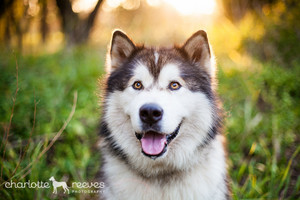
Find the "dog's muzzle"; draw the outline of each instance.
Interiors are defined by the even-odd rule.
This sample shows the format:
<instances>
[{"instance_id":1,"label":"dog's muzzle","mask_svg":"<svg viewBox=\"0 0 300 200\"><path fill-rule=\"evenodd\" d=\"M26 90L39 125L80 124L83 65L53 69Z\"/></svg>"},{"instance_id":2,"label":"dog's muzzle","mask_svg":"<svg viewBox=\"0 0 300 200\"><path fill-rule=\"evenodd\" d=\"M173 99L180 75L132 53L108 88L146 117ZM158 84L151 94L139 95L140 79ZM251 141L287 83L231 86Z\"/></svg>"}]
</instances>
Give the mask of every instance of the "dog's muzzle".
<instances>
[{"instance_id":1,"label":"dog's muzzle","mask_svg":"<svg viewBox=\"0 0 300 200\"><path fill-rule=\"evenodd\" d=\"M163 116L163 110L159 105L151 103L152 104L146 104L141 107L139 111L140 118L142 122L143 132L141 133L136 133L136 137L140 140L143 154L153 159L155 159L161 156L167 151L167 147L170 142L177 136L181 125L181 123L179 124L173 133L169 134L165 134L161 132L160 133L160 128L159 123Z\"/></svg>"}]
</instances>

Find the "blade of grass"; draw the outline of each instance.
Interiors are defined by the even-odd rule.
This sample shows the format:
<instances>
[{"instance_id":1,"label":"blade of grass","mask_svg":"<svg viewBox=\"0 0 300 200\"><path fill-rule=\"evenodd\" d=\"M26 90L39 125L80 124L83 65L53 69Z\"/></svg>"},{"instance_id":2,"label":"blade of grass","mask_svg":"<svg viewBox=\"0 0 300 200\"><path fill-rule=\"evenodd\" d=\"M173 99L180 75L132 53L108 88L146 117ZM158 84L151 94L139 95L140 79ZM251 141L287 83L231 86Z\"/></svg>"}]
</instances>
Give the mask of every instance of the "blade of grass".
<instances>
[{"instance_id":1,"label":"blade of grass","mask_svg":"<svg viewBox=\"0 0 300 200\"><path fill-rule=\"evenodd\" d=\"M14 53L16 65L16 88L13 99L13 103L12 107L11 112L9 123L7 128L5 136L5 140L3 148L3 152L2 159L3 161L1 167L1 173L0 178L2 181L4 161L6 151L6 147L8 140L10 130L11 126L11 124L13 116L15 105L17 94L19 89L18 84L18 64L17 59L15 54Z\"/></svg>"},{"instance_id":2,"label":"blade of grass","mask_svg":"<svg viewBox=\"0 0 300 200\"><path fill-rule=\"evenodd\" d=\"M20 158L18 163L13 172L11 176L14 176L16 172L24 158L26 154L29 147L29 146L31 139L32 135L34 131L36 119L36 109L38 102L37 103L35 99L34 102L34 116L33 123L29 138L27 142L27 144L24 149L23 152L22 156Z\"/></svg>"},{"instance_id":3,"label":"blade of grass","mask_svg":"<svg viewBox=\"0 0 300 200\"><path fill-rule=\"evenodd\" d=\"M50 143L47 147L43 149L43 150L34 161L33 161L26 167L21 171L31 170L31 166L41 158L53 145L56 141L61 135L62 133L65 129L71 120L74 114L76 109L77 97L77 90L74 94L73 105L70 113L67 119L61 128L58 132L54 137ZM27 171L26 175L29 174ZM25 176L21 177L24 178Z\"/></svg>"},{"instance_id":4,"label":"blade of grass","mask_svg":"<svg viewBox=\"0 0 300 200\"><path fill-rule=\"evenodd\" d=\"M287 176L290 169L292 163L294 159L299 152L300 150L300 145L295 151L290 159L288 163L288 165L285 170L284 175L281 181L281 183L284 182Z\"/></svg>"},{"instance_id":5,"label":"blade of grass","mask_svg":"<svg viewBox=\"0 0 300 200\"><path fill-rule=\"evenodd\" d=\"M37 157L36 159L35 159L30 163L23 169L18 173L11 177L6 181L9 181L16 177L17 177L22 174L24 175L20 178L17 180L20 180L28 175L31 171L31 169L32 165L38 161L53 145L56 141L61 135L71 120L74 114L76 109L77 99L77 91L75 91L74 94L73 105L70 113L67 119L61 128L57 133L52 140L43 150ZM1 186L6 182L3 182L0 186Z\"/></svg>"}]
</instances>

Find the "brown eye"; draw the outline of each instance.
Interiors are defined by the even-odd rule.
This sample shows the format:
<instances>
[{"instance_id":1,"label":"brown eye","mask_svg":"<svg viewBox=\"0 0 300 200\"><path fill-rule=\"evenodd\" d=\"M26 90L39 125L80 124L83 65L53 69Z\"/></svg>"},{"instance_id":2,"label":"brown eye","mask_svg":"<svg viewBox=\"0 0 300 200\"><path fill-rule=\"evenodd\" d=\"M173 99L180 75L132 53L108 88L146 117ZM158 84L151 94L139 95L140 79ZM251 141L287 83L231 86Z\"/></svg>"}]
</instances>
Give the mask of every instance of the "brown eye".
<instances>
[{"instance_id":1,"label":"brown eye","mask_svg":"<svg viewBox=\"0 0 300 200\"><path fill-rule=\"evenodd\" d=\"M135 81L133 85L131 86L136 90L141 90L143 87L142 83L139 81Z\"/></svg>"},{"instance_id":2,"label":"brown eye","mask_svg":"<svg viewBox=\"0 0 300 200\"><path fill-rule=\"evenodd\" d=\"M181 85L177 82L171 82L169 85L169 89L172 90L177 90L181 88Z\"/></svg>"}]
</instances>

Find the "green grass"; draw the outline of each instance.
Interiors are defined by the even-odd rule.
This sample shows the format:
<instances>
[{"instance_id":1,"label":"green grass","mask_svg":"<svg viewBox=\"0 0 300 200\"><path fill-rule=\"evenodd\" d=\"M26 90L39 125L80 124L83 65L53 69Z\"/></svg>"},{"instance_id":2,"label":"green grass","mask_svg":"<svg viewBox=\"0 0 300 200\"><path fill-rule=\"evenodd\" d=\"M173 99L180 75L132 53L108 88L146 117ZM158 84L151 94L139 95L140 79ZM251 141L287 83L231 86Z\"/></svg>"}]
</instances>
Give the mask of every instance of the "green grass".
<instances>
[{"instance_id":1,"label":"green grass","mask_svg":"<svg viewBox=\"0 0 300 200\"><path fill-rule=\"evenodd\" d=\"M260 67L243 71L234 68L225 72L221 66L219 73L219 92L227 112L226 131L227 136L230 162L230 175L232 179L232 189L234 199L251 199L255 198L270 199L300 199L300 194L299 190L300 183L299 172L300 166L299 162L300 157L299 136L300 124L299 117L300 113L299 94L299 89L300 83L298 78L300 74L300 70L299 65L289 70L277 66L273 64L261 64L257 63Z\"/></svg>"},{"instance_id":2,"label":"green grass","mask_svg":"<svg viewBox=\"0 0 300 200\"><path fill-rule=\"evenodd\" d=\"M3 179L7 180L11 175L17 165L19 158L20 146L24 140L25 142L21 147L24 149L33 125L34 109L34 100L37 102L35 127L26 156L20 166L18 172L27 166L31 161L35 159L44 147L48 145L55 135L63 125L71 111L74 92L77 91L78 95L76 107L76 111L72 119L61 136L47 153L38 162L34 163L30 174L20 181L30 180L35 181L41 180L46 181L53 175L58 180L64 177L67 181L88 181L93 179L100 165L100 156L96 145L98 130L98 124L100 116L100 106L98 106L97 89L97 80L103 74L104 64L103 62L104 52L98 50L84 49L77 49L72 51L60 52L52 55L26 56L17 55L18 66L19 88L17 95L14 113L11 126L9 138L6 149L6 155L4 161L2 158L3 147L1 145L1 165L4 165ZM1 134L1 142L4 142L3 135L4 127L7 127L11 113L12 104L12 100L16 87L16 76L15 59L13 53L6 53L1 55L0 64L1 69L0 84L1 89L0 110L1 115L0 119L2 127ZM6 199L32 199L37 196L46 199L51 197L51 190L43 189L36 190L32 189L5 189L1 187L0 196ZM16 182L27 172L25 171L13 179ZM79 195L70 195L69 198L75 197L79 198Z\"/></svg>"},{"instance_id":3,"label":"green grass","mask_svg":"<svg viewBox=\"0 0 300 200\"><path fill-rule=\"evenodd\" d=\"M11 177L19 159L20 149L24 149L34 122L34 102L37 102L35 126L28 150L12 181L28 181L47 181L52 175L59 180L63 179L69 182L92 181L100 165L100 155L97 149L97 135L101 109L98 104L97 89L97 79L104 74L104 51L84 47L70 51L61 51L57 53L34 56L25 56L17 55L19 82L19 90L17 94L16 103L4 160L2 159L3 144L0 151L0 164L4 165L3 180L7 180ZM223 102L226 113L225 134L228 140L229 162L232 191L234 199L300 199L300 163L299 133L300 127L300 96L299 92L300 84L300 65L296 63L293 69L285 69L269 63L256 63L260 66L253 69L241 69L229 66L235 63L220 59L219 74L219 93ZM15 59L12 53L1 53L0 58L1 73L0 78L0 104L1 138L2 144L4 128L8 126L11 114L12 100L16 87ZM0 197L4 199L53 199L52 189L8 189L0 187ZM32 165L31 171L25 178L21 178L26 172L21 171L49 144L69 116L73 103L73 95L76 90L78 94L75 114L61 136L44 156ZM68 197L70 199L88 198L94 196L89 194L71 194L67 196L58 196L58 198Z\"/></svg>"}]
</instances>

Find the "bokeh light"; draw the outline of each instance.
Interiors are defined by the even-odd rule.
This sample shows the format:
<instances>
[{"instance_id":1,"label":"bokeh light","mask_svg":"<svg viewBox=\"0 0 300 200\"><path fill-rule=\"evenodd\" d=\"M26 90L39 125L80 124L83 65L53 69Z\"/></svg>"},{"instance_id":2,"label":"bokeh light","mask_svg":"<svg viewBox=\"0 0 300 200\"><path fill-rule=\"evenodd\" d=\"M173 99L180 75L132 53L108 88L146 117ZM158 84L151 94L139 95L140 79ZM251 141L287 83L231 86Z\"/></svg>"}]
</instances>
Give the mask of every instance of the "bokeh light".
<instances>
[{"instance_id":1,"label":"bokeh light","mask_svg":"<svg viewBox=\"0 0 300 200\"><path fill-rule=\"evenodd\" d=\"M213 14L216 4L215 0L184 0L186 1L178 0L164 0L164 1L172 6L178 11L182 14L185 15L200 14L204 14L208 15Z\"/></svg>"}]
</instances>

